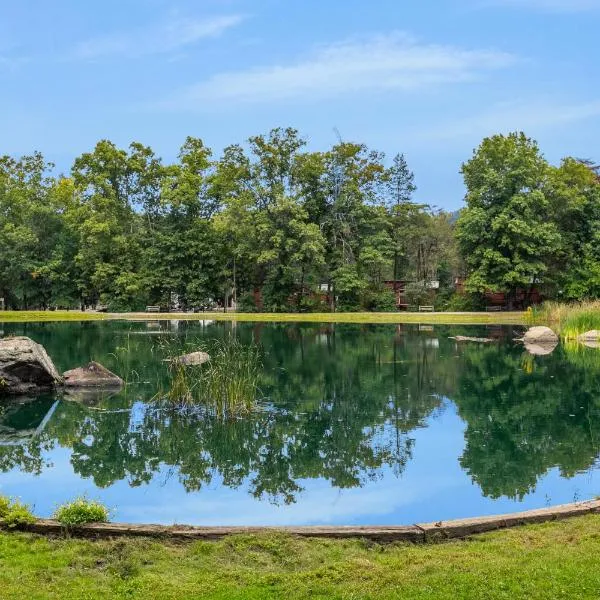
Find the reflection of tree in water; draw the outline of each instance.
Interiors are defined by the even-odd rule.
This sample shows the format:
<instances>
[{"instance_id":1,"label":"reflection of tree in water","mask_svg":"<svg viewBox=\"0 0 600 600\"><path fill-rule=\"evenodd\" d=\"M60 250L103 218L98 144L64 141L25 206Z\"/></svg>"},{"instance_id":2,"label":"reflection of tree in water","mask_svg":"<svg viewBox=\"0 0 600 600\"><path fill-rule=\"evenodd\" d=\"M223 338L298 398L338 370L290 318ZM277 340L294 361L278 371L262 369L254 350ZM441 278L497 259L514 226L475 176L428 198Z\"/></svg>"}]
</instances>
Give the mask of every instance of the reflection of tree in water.
<instances>
[{"instance_id":1,"label":"reflection of tree in water","mask_svg":"<svg viewBox=\"0 0 600 600\"><path fill-rule=\"evenodd\" d=\"M484 494L493 498L504 496L520 499L534 490L538 479L554 467L558 467L563 477L571 477L593 466L600 452L598 441L600 421L600 359L596 359L594 369L590 363L585 370L566 357L563 348L558 349L549 357L537 357L533 363L527 361L523 369L522 349L492 345L484 347L465 347L462 356L460 381L454 396L460 415L467 424L465 435L466 447L460 460L461 464L481 488Z\"/></svg>"},{"instance_id":2,"label":"reflection of tree in water","mask_svg":"<svg viewBox=\"0 0 600 600\"><path fill-rule=\"evenodd\" d=\"M272 327L261 330L261 340L267 350L261 388L267 402L264 410L242 419L225 421L197 412L166 410L137 402L131 412L111 411L109 402L93 408L77 403L62 402L44 434L23 451L40 457L40 444L57 444L71 448L73 469L83 477L91 477L100 488L125 479L133 486L149 482L161 468L172 466L187 490L198 490L218 477L225 486L236 488L247 484L251 495L285 503L294 502L304 479L324 478L337 488L353 488L379 475L386 464L399 475L412 455L413 441L409 432L420 426L440 403L435 393L448 375L437 371L446 363L427 358L438 351L420 336L393 337L389 327ZM22 455L1 450L4 469L14 464L27 471L30 464L22 462ZM241 338L253 332L249 328L240 332Z\"/></svg>"}]
</instances>

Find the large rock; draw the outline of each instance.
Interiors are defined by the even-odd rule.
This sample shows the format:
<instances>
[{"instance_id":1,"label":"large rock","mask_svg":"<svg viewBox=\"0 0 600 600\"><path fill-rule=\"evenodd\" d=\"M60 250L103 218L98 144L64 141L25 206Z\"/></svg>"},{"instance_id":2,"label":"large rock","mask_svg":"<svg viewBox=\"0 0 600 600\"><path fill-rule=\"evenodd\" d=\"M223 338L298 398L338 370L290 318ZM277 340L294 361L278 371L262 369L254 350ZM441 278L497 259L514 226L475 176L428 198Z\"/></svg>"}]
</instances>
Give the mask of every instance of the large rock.
<instances>
[{"instance_id":1,"label":"large rock","mask_svg":"<svg viewBox=\"0 0 600 600\"><path fill-rule=\"evenodd\" d=\"M556 333L551 328L540 326L529 328L525 334L522 341L526 344L558 344L559 339Z\"/></svg>"},{"instance_id":2,"label":"large rock","mask_svg":"<svg viewBox=\"0 0 600 600\"><path fill-rule=\"evenodd\" d=\"M210 357L208 353L200 351L180 356L172 359L168 359L169 361L187 366L198 366L203 364L209 361Z\"/></svg>"},{"instance_id":3,"label":"large rock","mask_svg":"<svg viewBox=\"0 0 600 600\"><path fill-rule=\"evenodd\" d=\"M582 334L578 336L578 341L588 347L593 348L600 348L600 330L592 330Z\"/></svg>"},{"instance_id":4,"label":"large rock","mask_svg":"<svg viewBox=\"0 0 600 600\"><path fill-rule=\"evenodd\" d=\"M72 388L120 388L123 384L123 380L100 364L92 361L86 366L67 371L63 374L65 387Z\"/></svg>"},{"instance_id":5,"label":"large rock","mask_svg":"<svg viewBox=\"0 0 600 600\"><path fill-rule=\"evenodd\" d=\"M543 356L551 354L555 350L558 345L558 341L553 342L533 343L524 342L524 346L528 353L535 356Z\"/></svg>"},{"instance_id":6,"label":"large rock","mask_svg":"<svg viewBox=\"0 0 600 600\"><path fill-rule=\"evenodd\" d=\"M62 384L63 380L57 371L55 366L43 347L27 337L11 337L0 339L0 395L31 395L50 390Z\"/></svg>"},{"instance_id":7,"label":"large rock","mask_svg":"<svg viewBox=\"0 0 600 600\"><path fill-rule=\"evenodd\" d=\"M551 354L556 348L559 342L559 338L553 330L547 327L537 326L529 329L525 334L522 340L526 349L531 355L542 356Z\"/></svg>"}]
</instances>

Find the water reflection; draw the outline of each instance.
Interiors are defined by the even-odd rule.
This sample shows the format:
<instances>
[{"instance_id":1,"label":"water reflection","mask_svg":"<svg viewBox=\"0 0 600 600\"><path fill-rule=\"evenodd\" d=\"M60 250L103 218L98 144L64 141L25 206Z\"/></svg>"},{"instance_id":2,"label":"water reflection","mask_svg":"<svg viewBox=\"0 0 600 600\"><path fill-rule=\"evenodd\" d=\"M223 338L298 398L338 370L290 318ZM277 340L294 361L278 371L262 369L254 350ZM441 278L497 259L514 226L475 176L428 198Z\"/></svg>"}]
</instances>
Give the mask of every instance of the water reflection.
<instances>
[{"instance_id":1,"label":"water reflection","mask_svg":"<svg viewBox=\"0 0 600 600\"><path fill-rule=\"evenodd\" d=\"M130 486L157 485L157 476L166 470L188 493L200 491L216 483L280 506L296 502L313 480L324 480L338 490L358 488L387 475L401 478L414 457L416 433L441 415L452 400L465 429L451 434L464 435L463 452L455 458L485 497L521 499L535 490L538 480L556 466L564 479L591 468L600 454L597 434L600 423L600 353L590 350L571 352L560 347L550 356L531 356L512 342L517 333L510 328L492 330L438 327L426 331L404 326L238 324L234 333L243 341L256 340L264 350L264 369L260 385L264 400L260 411L238 420L220 420L200 410L168 410L151 401L157 388L156 337L142 334L167 328L173 335L215 337L231 334L226 324L158 324L89 323L75 326L71 324L25 325L17 330L43 343L62 370L95 359L129 379L127 390L114 396L75 398L44 398L17 408L6 406L0 418L0 440L19 443L0 443L0 470L39 474L50 467L53 450L68 448L73 472L102 489L124 480ZM459 343L448 338L459 334L495 338L491 344Z\"/></svg>"}]
</instances>

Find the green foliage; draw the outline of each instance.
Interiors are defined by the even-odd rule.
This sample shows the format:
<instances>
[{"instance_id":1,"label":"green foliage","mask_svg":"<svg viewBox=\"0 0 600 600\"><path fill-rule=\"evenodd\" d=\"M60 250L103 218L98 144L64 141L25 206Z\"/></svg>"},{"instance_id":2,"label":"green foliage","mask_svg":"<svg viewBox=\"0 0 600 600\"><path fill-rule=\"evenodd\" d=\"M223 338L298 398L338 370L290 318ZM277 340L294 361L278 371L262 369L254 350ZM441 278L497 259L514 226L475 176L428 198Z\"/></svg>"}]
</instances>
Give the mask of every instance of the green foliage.
<instances>
[{"instance_id":1,"label":"green foliage","mask_svg":"<svg viewBox=\"0 0 600 600\"><path fill-rule=\"evenodd\" d=\"M57 508L54 514L54 518L67 527L72 526L77 526L89 523L101 523L108 522L110 511L104 505L97 501L89 500L85 497L81 497L62 505Z\"/></svg>"},{"instance_id":2,"label":"green foliage","mask_svg":"<svg viewBox=\"0 0 600 600\"><path fill-rule=\"evenodd\" d=\"M485 303L483 298L481 295L474 293L454 293L448 300L443 309L450 312L463 312L480 311L485 308Z\"/></svg>"},{"instance_id":3,"label":"green foliage","mask_svg":"<svg viewBox=\"0 0 600 600\"><path fill-rule=\"evenodd\" d=\"M545 302L542 306L534 307L527 312L527 322L531 325L550 325L556 328L562 337L568 340L576 340L578 336L586 332L600 329L600 301L590 301L586 302L563 303L553 302Z\"/></svg>"},{"instance_id":4,"label":"green foliage","mask_svg":"<svg viewBox=\"0 0 600 600\"><path fill-rule=\"evenodd\" d=\"M4 496L0 496L0 521L6 526L10 528L14 528L22 525L26 525L35 523L36 519L28 506L16 500L8 498Z\"/></svg>"},{"instance_id":5,"label":"green foliage","mask_svg":"<svg viewBox=\"0 0 600 600\"><path fill-rule=\"evenodd\" d=\"M581 599L595 597L598 583L597 564L600 542L597 534L598 516L590 516L490 533L465 541L440 544L376 544L358 540L329 540L307 539L274 533L228 537L218 541L183 544L131 538L116 540L49 539L27 534L0 534L0 554L2 558L2 598L8 600L37 597L41 600L74 600L83 597L121 599L170 598L223 598L250 599L285 598L291 600L314 598L357 598L387 600L406 598L417 600L434 598L541 600L564 597Z\"/></svg>"},{"instance_id":6,"label":"green foliage","mask_svg":"<svg viewBox=\"0 0 600 600\"><path fill-rule=\"evenodd\" d=\"M551 206L545 184L550 167L542 156L536 143L520 132L506 136L498 135L485 139L469 161L463 165L462 171L467 189L466 206L458 219L457 238L470 273L466 283L468 290L481 293L491 290L507 292L510 304L518 288L527 289L544 278L548 272L548 262L560 245L560 234L556 223L547 218Z\"/></svg>"},{"instance_id":7,"label":"green foliage","mask_svg":"<svg viewBox=\"0 0 600 600\"><path fill-rule=\"evenodd\" d=\"M415 177L403 155L398 153L388 167L384 155L361 144L343 141L321 152L307 151L306 142L294 128L278 128L227 148L216 158L199 138L187 137L174 162L165 165L151 148L134 141L125 150L106 139L76 158L69 177L52 175L53 167L38 153L18 159L0 155L0 295L11 309L76 307L106 305L111 312L142 310L149 304L184 310L220 308L238 298L241 311L257 311L253 296L256 289L262 310L273 312L392 310L391 303L380 295L384 282L393 280L421 286L440 280L440 299L432 303L445 307L453 290L454 277L466 275L467 290L481 295L488 291L506 292L512 305L518 292L541 288L546 297L585 301L600 296L600 183L592 165L567 157L558 168L547 164L534 141L521 134L487 137L462 169L467 189L466 205L455 226L454 215L414 201Z\"/></svg>"},{"instance_id":8,"label":"green foliage","mask_svg":"<svg viewBox=\"0 0 600 600\"><path fill-rule=\"evenodd\" d=\"M205 346L211 359L202 365L186 365L176 358L182 351L181 347L169 339L161 340L159 353L166 357L169 373L169 385L166 392L159 393L168 404L179 408L199 406L206 407L218 417L236 416L254 410L257 406L258 385L261 362L259 350L255 344L243 344L232 336L222 340L216 340ZM200 344L188 341L187 345L197 351Z\"/></svg>"}]
</instances>

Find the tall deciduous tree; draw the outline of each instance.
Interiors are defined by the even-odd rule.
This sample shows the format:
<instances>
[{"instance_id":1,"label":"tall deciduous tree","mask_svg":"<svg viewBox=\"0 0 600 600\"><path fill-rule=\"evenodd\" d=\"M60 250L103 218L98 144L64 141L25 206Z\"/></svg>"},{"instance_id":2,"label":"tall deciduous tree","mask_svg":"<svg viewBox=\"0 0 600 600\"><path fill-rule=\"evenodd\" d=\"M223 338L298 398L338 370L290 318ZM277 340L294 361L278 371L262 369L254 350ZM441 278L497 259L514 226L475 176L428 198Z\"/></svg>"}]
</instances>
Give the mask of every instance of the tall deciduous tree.
<instances>
[{"instance_id":1,"label":"tall deciduous tree","mask_svg":"<svg viewBox=\"0 0 600 600\"><path fill-rule=\"evenodd\" d=\"M560 236L556 223L549 218L550 204L546 189L549 167L535 142L521 133L513 133L507 136L498 135L485 139L468 162L461 167L467 189L466 206L458 220L457 237L469 270L467 289L479 292L494 290L506 292L512 305L517 289L529 289L531 285L543 280L548 272L550 258L560 245Z\"/></svg>"}]
</instances>

